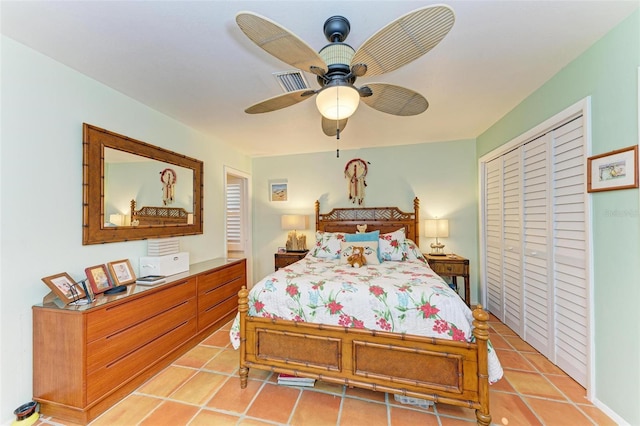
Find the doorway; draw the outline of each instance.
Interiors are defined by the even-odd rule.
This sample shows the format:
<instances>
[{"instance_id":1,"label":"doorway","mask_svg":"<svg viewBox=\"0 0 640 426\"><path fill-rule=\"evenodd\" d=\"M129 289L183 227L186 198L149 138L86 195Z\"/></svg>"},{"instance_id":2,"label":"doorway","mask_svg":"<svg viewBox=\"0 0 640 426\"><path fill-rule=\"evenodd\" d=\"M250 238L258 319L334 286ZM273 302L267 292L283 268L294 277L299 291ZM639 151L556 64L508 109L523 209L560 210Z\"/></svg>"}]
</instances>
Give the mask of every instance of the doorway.
<instances>
[{"instance_id":1,"label":"doorway","mask_svg":"<svg viewBox=\"0 0 640 426\"><path fill-rule=\"evenodd\" d=\"M252 281L252 262L250 214L250 176L243 172L227 167L225 167L225 232L226 256L229 258L245 258L247 261L247 282L249 286Z\"/></svg>"}]
</instances>

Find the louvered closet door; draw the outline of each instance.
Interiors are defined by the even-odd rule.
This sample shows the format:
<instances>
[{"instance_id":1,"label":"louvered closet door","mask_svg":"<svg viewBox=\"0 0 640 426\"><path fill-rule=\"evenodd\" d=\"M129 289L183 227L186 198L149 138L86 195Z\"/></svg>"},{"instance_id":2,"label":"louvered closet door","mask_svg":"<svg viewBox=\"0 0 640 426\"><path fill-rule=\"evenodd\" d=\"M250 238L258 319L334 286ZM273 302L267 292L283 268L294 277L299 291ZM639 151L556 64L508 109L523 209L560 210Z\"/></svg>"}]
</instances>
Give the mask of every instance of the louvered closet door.
<instances>
[{"instance_id":1,"label":"louvered closet door","mask_svg":"<svg viewBox=\"0 0 640 426\"><path fill-rule=\"evenodd\" d=\"M524 339L531 345L543 354L552 359L553 319L552 313L553 289L552 281L553 273L550 263L550 238L551 218L549 204L550 181L549 156L550 136L547 134L523 146L523 211L524 253L523 263L524 319Z\"/></svg>"},{"instance_id":2,"label":"louvered closet door","mask_svg":"<svg viewBox=\"0 0 640 426\"><path fill-rule=\"evenodd\" d=\"M555 296L554 308L555 312L555 363L579 383L586 387L588 354L588 311L589 307L587 269L588 253L586 229L587 219L583 129L581 119L577 119L552 132L553 156L553 201L554 223L553 260Z\"/></svg>"},{"instance_id":3,"label":"louvered closet door","mask_svg":"<svg viewBox=\"0 0 640 426\"><path fill-rule=\"evenodd\" d=\"M522 325L522 242L521 199L522 189L521 156L522 152L520 148L503 155L503 171L502 175L503 183L502 199L503 207L503 267L504 323L521 336L523 332Z\"/></svg>"},{"instance_id":4,"label":"louvered closet door","mask_svg":"<svg viewBox=\"0 0 640 426\"><path fill-rule=\"evenodd\" d=\"M503 262L502 245L502 230L503 226L502 217L502 158L498 158L486 163L485 171L485 218L486 222L485 231L486 254L485 259L487 295L487 310L504 322L504 310L502 266Z\"/></svg>"}]
</instances>

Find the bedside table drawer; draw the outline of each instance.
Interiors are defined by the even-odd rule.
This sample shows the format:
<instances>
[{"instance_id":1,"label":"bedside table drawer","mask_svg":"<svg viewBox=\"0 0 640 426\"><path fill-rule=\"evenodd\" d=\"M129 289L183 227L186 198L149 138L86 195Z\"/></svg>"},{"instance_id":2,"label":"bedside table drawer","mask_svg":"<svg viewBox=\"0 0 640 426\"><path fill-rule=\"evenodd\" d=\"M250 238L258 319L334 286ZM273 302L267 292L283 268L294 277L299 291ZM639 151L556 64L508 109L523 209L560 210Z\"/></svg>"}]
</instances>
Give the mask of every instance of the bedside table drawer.
<instances>
[{"instance_id":1,"label":"bedside table drawer","mask_svg":"<svg viewBox=\"0 0 640 426\"><path fill-rule=\"evenodd\" d=\"M433 271L438 274L451 275L464 275L468 274L468 266L462 263L444 263L434 262L430 264Z\"/></svg>"}]
</instances>

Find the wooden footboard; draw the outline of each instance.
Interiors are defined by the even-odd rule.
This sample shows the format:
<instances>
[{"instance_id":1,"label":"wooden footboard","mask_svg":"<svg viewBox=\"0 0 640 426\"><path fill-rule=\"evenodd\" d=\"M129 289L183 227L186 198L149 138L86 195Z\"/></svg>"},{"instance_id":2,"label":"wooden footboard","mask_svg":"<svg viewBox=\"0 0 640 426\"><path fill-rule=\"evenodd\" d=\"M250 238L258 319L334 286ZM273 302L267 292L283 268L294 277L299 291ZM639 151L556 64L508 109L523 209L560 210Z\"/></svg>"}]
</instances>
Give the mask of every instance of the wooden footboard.
<instances>
[{"instance_id":1,"label":"wooden footboard","mask_svg":"<svg viewBox=\"0 0 640 426\"><path fill-rule=\"evenodd\" d=\"M248 316L248 290L244 287L239 293L240 333L240 379L242 388L246 387L249 368L254 368L306 377L356 387L397 394L476 409L477 422L481 425L490 425L487 342L488 338L488 314L479 306L473 311L475 344L416 336L324 325L254 317Z\"/></svg>"}]
</instances>

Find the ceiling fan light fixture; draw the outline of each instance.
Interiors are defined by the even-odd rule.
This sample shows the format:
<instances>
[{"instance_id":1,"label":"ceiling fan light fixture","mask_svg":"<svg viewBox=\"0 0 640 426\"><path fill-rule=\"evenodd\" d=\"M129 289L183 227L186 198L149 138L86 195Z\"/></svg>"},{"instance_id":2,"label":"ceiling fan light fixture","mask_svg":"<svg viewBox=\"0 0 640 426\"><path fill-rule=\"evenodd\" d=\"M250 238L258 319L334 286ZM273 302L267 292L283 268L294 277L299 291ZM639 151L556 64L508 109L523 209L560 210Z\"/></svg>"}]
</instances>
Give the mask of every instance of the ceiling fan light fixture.
<instances>
[{"instance_id":1,"label":"ceiling fan light fixture","mask_svg":"<svg viewBox=\"0 0 640 426\"><path fill-rule=\"evenodd\" d=\"M319 111L325 118L332 120L341 120L350 117L357 109L359 104L360 96L359 92L352 85L336 84L326 86L316 95L316 104Z\"/></svg>"}]
</instances>

